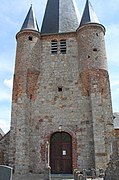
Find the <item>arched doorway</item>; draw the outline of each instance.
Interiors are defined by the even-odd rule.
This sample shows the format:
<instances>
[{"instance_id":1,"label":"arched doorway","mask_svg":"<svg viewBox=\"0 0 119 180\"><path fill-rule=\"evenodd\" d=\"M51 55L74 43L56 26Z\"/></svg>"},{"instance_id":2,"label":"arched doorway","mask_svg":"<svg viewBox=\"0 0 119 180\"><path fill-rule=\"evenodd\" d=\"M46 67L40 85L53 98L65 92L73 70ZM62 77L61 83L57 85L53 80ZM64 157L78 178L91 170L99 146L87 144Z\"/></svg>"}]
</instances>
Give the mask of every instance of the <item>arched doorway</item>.
<instances>
[{"instance_id":1,"label":"arched doorway","mask_svg":"<svg viewBox=\"0 0 119 180\"><path fill-rule=\"evenodd\" d=\"M64 132L58 132L54 133L51 137L50 142L50 159L51 173L54 174L72 174L72 138L68 133Z\"/></svg>"}]
</instances>

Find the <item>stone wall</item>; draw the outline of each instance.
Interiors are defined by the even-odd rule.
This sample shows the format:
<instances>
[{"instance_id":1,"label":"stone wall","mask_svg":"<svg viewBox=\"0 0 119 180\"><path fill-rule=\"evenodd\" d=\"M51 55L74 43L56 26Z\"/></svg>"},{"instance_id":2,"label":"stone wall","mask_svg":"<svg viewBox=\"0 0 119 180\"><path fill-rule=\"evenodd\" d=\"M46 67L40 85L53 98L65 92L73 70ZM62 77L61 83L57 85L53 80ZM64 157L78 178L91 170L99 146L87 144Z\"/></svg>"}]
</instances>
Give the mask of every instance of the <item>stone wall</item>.
<instances>
[{"instance_id":1,"label":"stone wall","mask_svg":"<svg viewBox=\"0 0 119 180\"><path fill-rule=\"evenodd\" d=\"M119 138L119 129L115 129L115 136L118 140Z\"/></svg>"},{"instance_id":2,"label":"stone wall","mask_svg":"<svg viewBox=\"0 0 119 180\"><path fill-rule=\"evenodd\" d=\"M18 172L25 173L29 171L29 160L30 162L29 150L30 136L31 128L30 124L31 112L32 105L31 104L31 100L35 100L37 87L36 83L40 73L39 71L40 67L39 65L40 61L40 47L41 45L39 36L40 36L38 32L34 31L25 31L17 34L17 45L16 62L15 66L14 83L13 89L12 110L11 130L10 139L10 166L15 167L15 171ZM31 41L29 37L32 37L32 41Z\"/></svg>"},{"instance_id":3,"label":"stone wall","mask_svg":"<svg viewBox=\"0 0 119 180\"><path fill-rule=\"evenodd\" d=\"M82 29L74 33L59 34L42 36L38 33L34 31L23 31L17 34L17 50L15 71L14 78L13 98L12 103L12 117L10 139L10 162L11 166L15 167L15 172L19 174L24 174L29 172L36 173L42 173L47 163L47 150L46 148L47 140L50 144L50 138L52 134L60 130L69 133L72 138L72 168L74 169L78 167L81 170L85 168L105 168L111 148L111 142L113 134L112 114L112 110L110 93L109 78L107 69L106 56L104 42L104 33L100 25L94 26ZM51 54L51 40L57 40L58 44L57 54ZM60 54L60 40L66 40L67 47L66 54ZM32 41L29 40L29 36L32 36Z\"/></svg>"},{"instance_id":4,"label":"stone wall","mask_svg":"<svg viewBox=\"0 0 119 180\"><path fill-rule=\"evenodd\" d=\"M98 169L102 168L106 169L106 164L109 160L109 156L111 152L111 143L113 139L114 131L113 123L112 106L111 100L110 85L107 65L106 54L104 37L105 31L104 27L98 24L88 24L78 29L79 54L79 62L80 82L83 97L84 96L89 96L90 98L90 102L92 117L91 116L93 134L94 146L95 168Z\"/></svg>"},{"instance_id":5,"label":"stone wall","mask_svg":"<svg viewBox=\"0 0 119 180\"><path fill-rule=\"evenodd\" d=\"M1 133L0 135L0 140L1 140L3 136L2 135Z\"/></svg>"},{"instance_id":6,"label":"stone wall","mask_svg":"<svg viewBox=\"0 0 119 180\"><path fill-rule=\"evenodd\" d=\"M106 170L105 176L105 180L118 180L119 178L119 139L116 138L113 143L112 146L112 154L110 159L110 163L109 161L108 166Z\"/></svg>"},{"instance_id":7,"label":"stone wall","mask_svg":"<svg viewBox=\"0 0 119 180\"><path fill-rule=\"evenodd\" d=\"M77 44L75 34L70 35L54 36L46 36L42 37L42 49L41 54L42 60L39 66L41 67L37 85L39 88L37 92L37 96L35 101L31 101L31 118L30 125L31 129L30 136L30 158L31 156L30 163L30 171L38 172L43 170L46 163L46 142L50 140L50 136L55 132L59 131L59 126L62 125L62 131L68 132L73 138L73 167L76 166L77 158L77 154L75 146L76 146L76 136L74 130L77 130L78 118L79 115L78 110L79 105L78 104L79 98L77 99L79 93L78 82L78 63L76 58L77 56ZM59 53L56 55L51 54L51 40L56 38L59 44L61 39L67 39L67 55ZM63 87L61 92L58 91L58 87Z\"/></svg>"},{"instance_id":8,"label":"stone wall","mask_svg":"<svg viewBox=\"0 0 119 180\"><path fill-rule=\"evenodd\" d=\"M10 133L9 131L6 135L5 134L3 138L2 136L2 139L0 141L0 164L3 165L4 164L5 165L9 165L9 143L10 137Z\"/></svg>"}]
</instances>

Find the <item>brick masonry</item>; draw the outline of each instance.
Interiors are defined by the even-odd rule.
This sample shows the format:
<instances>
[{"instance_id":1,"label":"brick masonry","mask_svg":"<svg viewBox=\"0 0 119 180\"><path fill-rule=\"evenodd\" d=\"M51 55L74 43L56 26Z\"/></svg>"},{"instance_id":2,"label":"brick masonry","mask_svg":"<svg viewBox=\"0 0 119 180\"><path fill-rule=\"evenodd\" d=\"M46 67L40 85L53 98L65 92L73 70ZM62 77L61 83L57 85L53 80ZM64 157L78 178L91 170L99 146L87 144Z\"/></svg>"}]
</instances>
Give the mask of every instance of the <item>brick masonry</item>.
<instances>
[{"instance_id":1,"label":"brick masonry","mask_svg":"<svg viewBox=\"0 0 119 180\"><path fill-rule=\"evenodd\" d=\"M106 168L111 152L111 144L114 131L112 119L112 109L109 78L107 66L104 37L104 28L98 24L89 24L78 29L77 32L51 35L41 35L37 31L27 30L22 31L17 34L17 46L16 61L14 77L14 81L12 105L12 114L10 140L9 163L14 169L16 174L37 173L42 173L47 164L46 157L47 150L46 145L48 140L50 144L50 138L52 134L59 131L59 127L62 126L61 130L70 134L72 138L72 168L86 169L91 168ZM58 54L51 54L51 40L57 40L58 44ZM66 39L67 49L66 54L60 54L60 40ZM58 91L58 87L62 87L62 92ZM33 37L32 41L29 40L29 36Z\"/></svg>"}]
</instances>

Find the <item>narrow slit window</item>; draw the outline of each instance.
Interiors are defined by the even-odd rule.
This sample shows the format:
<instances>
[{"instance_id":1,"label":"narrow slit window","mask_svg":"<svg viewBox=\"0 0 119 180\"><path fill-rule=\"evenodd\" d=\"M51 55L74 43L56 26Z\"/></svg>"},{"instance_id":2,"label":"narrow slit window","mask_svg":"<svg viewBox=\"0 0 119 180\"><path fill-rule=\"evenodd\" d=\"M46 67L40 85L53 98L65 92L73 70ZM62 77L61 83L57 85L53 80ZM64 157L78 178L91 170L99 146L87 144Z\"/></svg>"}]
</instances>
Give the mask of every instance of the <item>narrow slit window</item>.
<instances>
[{"instance_id":1,"label":"narrow slit window","mask_svg":"<svg viewBox=\"0 0 119 180\"><path fill-rule=\"evenodd\" d=\"M58 91L61 92L62 92L62 87L58 87Z\"/></svg>"},{"instance_id":2,"label":"narrow slit window","mask_svg":"<svg viewBox=\"0 0 119 180\"><path fill-rule=\"evenodd\" d=\"M32 35L31 37L30 35L28 39L30 40L28 41L30 41L34 40L33 39Z\"/></svg>"},{"instance_id":3,"label":"narrow slit window","mask_svg":"<svg viewBox=\"0 0 119 180\"><path fill-rule=\"evenodd\" d=\"M98 51L97 48L93 48L93 51L96 52Z\"/></svg>"},{"instance_id":4,"label":"narrow slit window","mask_svg":"<svg viewBox=\"0 0 119 180\"><path fill-rule=\"evenodd\" d=\"M62 54L66 54L66 40L61 40L60 43L60 53Z\"/></svg>"},{"instance_id":5,"label":"narrow slit window","mask_svg":"<svg viewBox=\"0 0 119 180\"><path fill-rule=\"evenodd\" d=\"M52 40L51 43L51 53L53 54L57 54L58 46L57 40Z\"/></svg>"}]
</instances>

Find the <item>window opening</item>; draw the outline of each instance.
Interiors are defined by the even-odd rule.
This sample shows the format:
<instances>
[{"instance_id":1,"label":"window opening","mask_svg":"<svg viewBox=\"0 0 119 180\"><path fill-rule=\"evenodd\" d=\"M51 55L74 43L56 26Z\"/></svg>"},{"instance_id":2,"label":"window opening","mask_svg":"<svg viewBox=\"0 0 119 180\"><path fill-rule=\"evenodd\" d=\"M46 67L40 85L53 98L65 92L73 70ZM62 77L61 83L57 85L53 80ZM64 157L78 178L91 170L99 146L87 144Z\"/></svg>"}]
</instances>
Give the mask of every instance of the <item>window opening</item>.
<instances>
[{"instance_id":1,"label":"window opening","mask_svg":"<svg viewBox=\"0 0 119 180\"><path fill-rule=\"evenodd\" d=\"M34 40L33 39L32 35L31 37L30 35L28 39L30 40L28 41L30 41Z\"/></svg>"},{"instance_id":2,"label":"window opening","mask_svg":"<svg viewBox=\"0 0 119 180\"><path fill-rule=\"evenodd\" d=\"M95 48L92 50L96 52L97 50L97 48Z\"/></svg>"},{"instance_id":3,"label":"window opening","mask_svg":"<svg viewBox=\"0 0 119 180\"><path fill-rule=\"evenodd\" d=\"M51 53L53 54L57 54L58 45L57 44L57 40L52 40L51 43Z\"/></svg>"},{"instance_id":4,"label":"window opening","mask_svg":"<svg viewBox=\"0 0 119 180\"><path fill-rule=\"evenodd\" d=\"M66 40L60 40L60 53L62 54L66 54Z\"/></svg>"},{"instance_id":5,"label":"window opening","mask_svg":"<svg viewBox=\"0 0 119 180\"><path fill-rule=\"evenodd\" d=\"M62 87L58 87L58 91L61 92L62 92Z\"/></svg>"}]
</instances>

